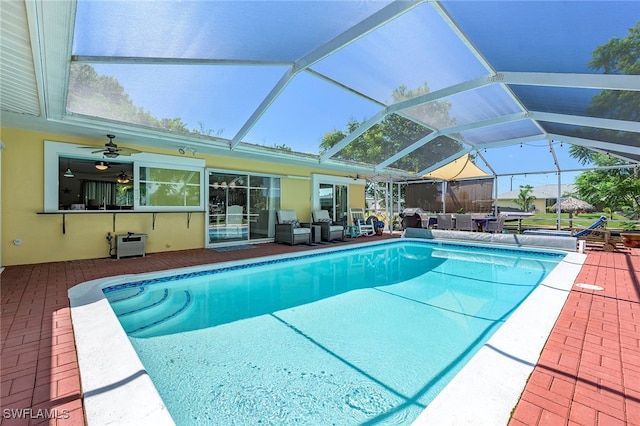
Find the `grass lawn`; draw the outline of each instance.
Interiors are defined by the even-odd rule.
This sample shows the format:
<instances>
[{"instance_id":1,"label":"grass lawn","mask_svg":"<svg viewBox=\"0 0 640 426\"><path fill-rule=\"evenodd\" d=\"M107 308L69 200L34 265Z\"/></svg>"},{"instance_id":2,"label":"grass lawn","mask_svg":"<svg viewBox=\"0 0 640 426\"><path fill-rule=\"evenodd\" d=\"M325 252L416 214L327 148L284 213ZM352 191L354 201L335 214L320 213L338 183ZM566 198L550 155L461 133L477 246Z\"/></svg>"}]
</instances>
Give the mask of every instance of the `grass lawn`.
<instances>
[{"instance_id":1,"label":"grass lawn","mask_svg":"<svg viewBox=\"0 0 640 426\"><path fill-rule=\"evenodd\" d=\"M551 227L555 228L557 219L557 213L535 213L531 218L521 220L523 227ZM602 216L606 216L610 221L611 219L607 214L600 212L592 212L588 213L582 213L578 215L573 214L572 222L574 227L585 228L590 226ZM628 221L628 219L621 215L613 214L613 222L608 223L607 229L623 229L622 222L614 222L617 221ZM561 213L561 224L562 228L569 228L569 213Z\"/></svg>"}]
</instances>

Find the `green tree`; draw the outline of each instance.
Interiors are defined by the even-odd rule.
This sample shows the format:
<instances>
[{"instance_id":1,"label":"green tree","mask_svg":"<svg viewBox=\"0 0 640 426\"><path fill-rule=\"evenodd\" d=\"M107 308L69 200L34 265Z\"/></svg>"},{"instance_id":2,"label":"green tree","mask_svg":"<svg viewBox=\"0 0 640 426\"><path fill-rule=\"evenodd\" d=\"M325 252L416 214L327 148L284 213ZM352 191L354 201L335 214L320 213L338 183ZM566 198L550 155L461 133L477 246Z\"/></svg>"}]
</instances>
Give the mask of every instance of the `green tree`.
<instances>
[{"instance_id":1,"label":"green tree","mask_svg":"<svg viewBox=\"0 0 640 426\"><path fill-rule=\"evenodd\" d=\"M530 185L526 185L524 186L520 186L520 190L518 196L518 197L515 201L519 208L524 211L528 211L530 206L536 198L536 197L532 195L533 187Z\"/></svg>"},{"instance_id":2,"label":"green tree","mask_svg":"<svg viewBox=\"0 0 640 426\"><path fill-rule=\"evenodd\" d=\"M598 207L612 211L625 210L632 219L640 217L640 178L637 167L631 168L605 169L583 172L576 178L575 182L580 198ZM590 67L608 74L625 74L636 75L640 74L640 20L635 26L629 29L627 37L622 39L615 37L594 50ZM640 122L640 92L633 91L604 90L593 98L588 112L595 116ZM592 164L597 167L618 166L629 164L617 158L590 150L584 147L572 146L569 151L571 156L578 159L583 165ZM603 129L599 130L589 128L582 131L587 138L611 141L637 143L637 133Z\"/></svg>"},{"instance_id":3,"label":"green tree","mask_svg":"<svg viewBox=\"0 0 640 426\"><path fill-rule=\"evenodd\" d=\"M584 172L576 177L575 182L579 197L601 209L619 210L627 212L630 218L638 218L640 214L640 175L637 167L614 169L602 169ZM598 167L625 165L625 161L600 153L590 153L588 161Z\"/></svg>"},{"instance_id":4,"label":"green tree","mask_svg":"<svg viewBox=\"0 0 640 426\"><path fill-rule=\"evenodd\" d=\"M178 132L189 132L186 125L181 118L156 118L148 111L141 107L136 106L130 98L122 84L115 77L99 75L91 65L85 64L72 63L70 70L70 76L67 103L67 110L80 114L98 117L150 127L162 128Z\"/></svg>"},{"instance_id":5,"label":"green tree","mask_svg":"<svg viewBox=\"0 0 640 426\"><path fill-rule=\"evenodd\" d=\"M633 27L629 29L627 37L623 38L613 37L606 43L596 48L592 54L592 59L588 65L592 69L601 71L606 74L640 75L640 20ZM588 109L589 115L606 118L633 121L640 121L640 92L636 91L612 90L604 90L594 97ZM593 139L624 142L637 142L637 133L605 129L583 128L580 135Z\"/></svg>"},{"instance_id":6,"label":"green tree","mask_svg":"<svg viewBox=\"0 0 640 426\"><path fill-rule=\"evenodd\" d=\"M334 157L342 160L370 164L377 164L385 160L416 141L431 133L430 129L398 114L389 114L337 153ZM460 150L462 146L456 141L443 137L439 137L389 166L396 168L416 172ZM450 102L435 101L406 109L404 113L418 121L424 120L434 127L442 128L453 126L457 122L448 114L451 107ZM334 129L325 134L320 145L320 153L324 153L359 127L365 120L361 121L351 118L343 130ZM430 92L429 85L425 83L411 91L403 85L395 89L391 95L393 103L413 98Z\"/></svg>"}]
</instances>

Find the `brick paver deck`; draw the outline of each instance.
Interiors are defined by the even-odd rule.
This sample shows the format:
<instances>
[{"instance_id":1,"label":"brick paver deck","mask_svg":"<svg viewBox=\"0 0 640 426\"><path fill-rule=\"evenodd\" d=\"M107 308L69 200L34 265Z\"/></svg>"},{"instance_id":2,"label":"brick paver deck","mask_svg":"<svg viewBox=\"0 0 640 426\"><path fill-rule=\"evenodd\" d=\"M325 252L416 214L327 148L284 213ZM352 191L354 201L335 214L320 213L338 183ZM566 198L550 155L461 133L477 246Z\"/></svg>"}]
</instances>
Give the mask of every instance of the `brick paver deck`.
<instances>
[{"instance_id":1,"label":"brick paver deck","mask_svg":"<svg viewBox=\"0 0 640 426\"><path fill-rule=\"evenodd\" d=\"M591 425L640 424L640 249L632 252L607 253L591 251L577 281L602 286L604 291L585 290L574 287L517 407L510 425ZM224 252L203 249L151 254L143 258L83 260L7 267L1 275L1 364L0 425L35 425L39 424L84 425L81 389L67 294L67 290L78 283L108 276L146 272L311 249L277 244L259 244L255 249Z\"/></svg>"},{"instance_id":2,"label":"brick paver deck","mask_svg":"<svg viewBox=\"0 0 640 426\"><path fill-rule=\"evenodd\" d=\"M588 258L575 282L599 286L604 290L590 290L574 286L539 359L538 363L514 412L510 426L525 425L640 425L640 262L639 249L626 252L609 253L598 251L588 251Z\"/></svg>"}]
</instances>

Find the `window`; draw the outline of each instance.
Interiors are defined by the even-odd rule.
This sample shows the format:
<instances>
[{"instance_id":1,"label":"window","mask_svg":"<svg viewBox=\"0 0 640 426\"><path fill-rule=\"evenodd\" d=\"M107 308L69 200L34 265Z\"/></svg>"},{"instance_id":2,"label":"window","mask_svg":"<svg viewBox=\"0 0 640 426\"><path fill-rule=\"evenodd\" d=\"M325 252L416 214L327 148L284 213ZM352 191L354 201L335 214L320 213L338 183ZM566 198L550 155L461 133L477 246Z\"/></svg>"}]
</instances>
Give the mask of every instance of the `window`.
<instances>
[{"instance_id":1,"label":"window","mask_svg":"<svg viewBox=\"0 0 640 426\"><path fill-rule=\"evenodd\" d=\"M58 162L58 209L63 210L93 210L104 209L113 210L132 209L134 204L133 197L133 164L119 161L97 161L61 156Z\"/></svg>"},{"instance_id":2,"label":"window","mask_svg":"<svg viewBox=\"0 0 640 426\"><path fill-rule=\"evenodd\" d=\"M199 170L191 170L160 168L155 167L139 167L139 198L138 202L139 206L152 207L201 207L201 176L202 172Z\"/></svg>"},{"instance_id":3,"label":"window","mask_svg":"<svg viewBox=\"0 0 640 426\"><path fill-rule=\"evenodd\" d=\"M201 159L143 153L127 156L122 155L115 158L103 158L101 151L91 153L77 145L57 142L45 141L44 188L44 210L48 212L62 210L111 210L174 211L178 210L191 211L204 210L204 172L205 161Z\"/></svg>"}]
</instances>

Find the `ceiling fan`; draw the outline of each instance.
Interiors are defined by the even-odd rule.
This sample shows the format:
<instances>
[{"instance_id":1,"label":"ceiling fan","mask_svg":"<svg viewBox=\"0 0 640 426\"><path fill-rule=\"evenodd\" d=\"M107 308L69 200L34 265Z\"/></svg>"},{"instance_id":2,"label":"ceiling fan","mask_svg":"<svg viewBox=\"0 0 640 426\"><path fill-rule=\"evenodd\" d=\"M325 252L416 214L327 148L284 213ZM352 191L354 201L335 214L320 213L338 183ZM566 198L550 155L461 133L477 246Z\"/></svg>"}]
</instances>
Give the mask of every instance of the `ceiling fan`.
<instances>
[{"instance_id":1,"label":"ceiling fan","mask_svg":"<svg viewBox=\"0 0 640 426\"><path fill-rule=\"evenodd\" d=\"M96 146L85 146L80 148L89 149L95 149L90 153L94 154L98 153L102 153L104 157L109 158L115 158L119 156L119 155L128 156L135 154L141 153L141 151L132 148L118 147L119 146L112 141L117 136L110 134L105 135L109 138L109 142L105 144L103 149L95 150Z\"/></svg>"}]
</instances>

